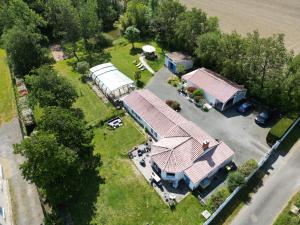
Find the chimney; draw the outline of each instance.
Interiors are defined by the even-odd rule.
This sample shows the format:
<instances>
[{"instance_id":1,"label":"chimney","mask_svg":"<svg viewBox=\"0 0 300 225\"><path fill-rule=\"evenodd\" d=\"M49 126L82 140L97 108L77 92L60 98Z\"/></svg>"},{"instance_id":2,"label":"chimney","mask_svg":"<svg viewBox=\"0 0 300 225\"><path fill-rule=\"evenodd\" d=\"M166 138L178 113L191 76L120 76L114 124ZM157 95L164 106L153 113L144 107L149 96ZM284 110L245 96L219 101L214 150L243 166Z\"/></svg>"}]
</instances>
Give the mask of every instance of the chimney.
<instances>
[{"instance_id":1,"label":"chimney","mask_svg":"<svg viewBox=\"0 0 300 225\"><path fill-rule=\"evenodd\" d=\"M208 149L209 145L209 141L208 140L204 140L202 145L203 149L204 150Z\"/></svg>"}]
</instances>

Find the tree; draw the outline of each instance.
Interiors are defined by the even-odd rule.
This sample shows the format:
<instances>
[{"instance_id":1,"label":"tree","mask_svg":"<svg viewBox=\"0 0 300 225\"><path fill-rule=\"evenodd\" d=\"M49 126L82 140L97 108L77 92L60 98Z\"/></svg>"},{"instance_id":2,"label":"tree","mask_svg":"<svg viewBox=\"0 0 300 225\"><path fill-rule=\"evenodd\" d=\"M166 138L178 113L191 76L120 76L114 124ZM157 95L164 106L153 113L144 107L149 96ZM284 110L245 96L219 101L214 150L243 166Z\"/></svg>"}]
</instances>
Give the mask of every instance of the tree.
<instances>
[{"instance_id":1,"label":"tree","mask_svg":"<svg viewBox=\"0 0 300 225\"><path fill-rule=\"evenodd\" d=\"M235 171L235 172L230 173L228 177L228 185L227 183L229 191L232 192L239 186L244 184L245 182L245 176L241 173L239 171Z\"/></svg>"},{"instance_id":2,"label":"tree","mask_svg":"<svg viewBox=\"0 0 300 225\"><path fill-rule=\"evenodd\" d=\"M161 1L160 1L154 16L153 15L153 20L152 25L153 29L156 34L157 41L167 48L176 47L177 40L175 35L175 27L176 19L181 13L185 12L186 8L177 0L163 0Z\"/></svg>"},{"instance_id":3,"label":"tree","mask_svg":"<svg viewBox=\"0 0 300 225\"><path fill-rule=\"evenodd\" d=\"M86 46L88 38L93 37L101 31L102 27L102 23L101 19L98 18L97 13L97 1L95 0L86 0L88 1L82 3L80 7L79 13L81 29L81 33L85 44Z\"/></svg>"},{"instance_id":4,"label":"tree","mask_svg":"<svg viewBox=\"0 0 300 225\"><path fill-rule=\"evenodd\" d=\"M44 63L48 61L47 53L47 49L42 47L41 43L43 39L42 35L36 32L34 28L32 30L30 26L26 27L15 26L5 32L2 36L2 41L7 52L9 61L15 74L22 76L28 73L31 69L36 68L40 66Z\"/></svg>"},{"instance_id":5,"label":"tree","mask_svg":"<svg viewBox=\"0 0 300 225\"><path fill-rule=\"evenodd\" d=\"M118 22L119 29L120 29L123 34L129 26L133 26L140 30L141 36L145 36L149 35L150 15L150 11L148 6L139 1L135 0L129 2L128 7L126 11L120 18Z\"/></svg>"},{"instance_id":6,"label":"tree","mask_svg":"<svg viewBox=\"0 0 300 225\"><path fill-rule=\"evenodd\" d=\"M190 54L194 52L194 48L196 44L197 37L202 34L209 32L214 32L218 31L218 23L210 23L211 20L208 19L207 14L200 9L192 8L193 9L179 14L176 20L175 29L175 35L177 36L179 45L181 46L181 48L190 53Z\"/></svg>"},{"instance_id":7,"label":"tree","mask_svg":"<svg viewBox=\"0 0 300 225\"><path fill-rule=\"evenodd\" d=\"M49 22L53 29L53 36L58 39L62 38L66 41L72 43L72 52L75 57L79 62L79 59L76 53L77 49L77 45L76 43L79 39L81 35L80 33L81 29L79 16L77 11L70 0L48 0L47 3L47 9L46 16Z\"/></svg>"},{"instance_id":8,"label":"tree","mask_svg":"<svg viewBox=\"0 0 300 225\"><path fill-rule=\"evenodd\" d=\"M77 64L77 68L76 68L78 72L84 76L87 75L90 67L89 63L85 61L81 61L83 62L78 62Z\"/></svg>"},{"instance_id":9,"label":"tree","mask_svg":"<svg viewBox=\"0 0 300 225\"><path fill-rule=\"evenodd\" d=\"M272 105L276 105L277 102L281 93L284 80L283 76L285 67L287 63L291 57L291 55L287 50L284 45L283 35L279 34L266 38L260 38L258 31L248 34L247 41L247 46L246 51L247 57L245 65L246 76L250 78L247 80L247 84L249 87L249 93L258 97L266 103Z\"/></svg>"},{"instance_id":10,"label":"tree","mask_svg":"<svg viewBox=\"0 0 300 225\"><path fill-rule=\"evenodd\" d=\"M24 139L21 143L14 146L14 154L21 154L26 160L19 166L23 176L26 180L36 184L38 188L43 189L46 194L48 200L52 206L56 206L69 200L80 188L80 183L78 180L80 177L80 167L77 155L74 151L59 144L54 135L48 133L38 132L31 135L31 137Z\"/></svg>"},{"instance_id":11,"label":"tree","mask_svg":"<svg viewBox=\"0 0 300 225\"><path fill-rule=\"evenodd\" d=\"M1 12L1 16L4 19L0 21L0 27L5 30L10 29L15 26L27 28L28 27L34 28L34 32L38 32L38 27L43 27L46 25L46 21L38 14L27 5L24 1L20 0L11 0L7 2L9 3L3 5L3 11Z\"/></svg>"},{"instance_id":12,"label":"tree","mask_svg":"<svg viewBox=\"0 0 300 225\"><path fill-rule=\"evenodd\" d=\"M211 33L206 33L201 35L197 38L196 43L197 46L195 50L195 53L200 61L201 65L205 67L210 69L217 70L218 67L220 67L220 62L222 62L222 57L220 53L221 51L221 44L222 36L220 33L216 32L209 32Z\"/></svg>"},{"instance_id":13,"label":"tree","mask_svg":"<svg viewBox=\"0 0 300 225\"><path fill-rule=\"evenodd\" d=\"M134 47L135 49L134 42L137 42L139 40L140 36L140 31L136 28L134 26L130 26L126 29L125 33L125 37L132 45L132 49L134 49Z\"/></svg>"},{"instance_id":14,"label":"tree","mask_svg":"<svg viewBox=\"0 0 300 225\"><path fill-rule=\"evenodd\" d=\"M33 104L39 103L41 107L52 106L59 106L64 108L68 108L72 106L77 97L77 94L75 90L71 85L65 78L58 76L56 72L49 66L43 66L31 72L31 74L25 77L25 81L30 91L30 99Z\"/></svg>"},{"instance_id":15,"label":"tree","mask_svg":"<svg viewBox=\"0 0 300 225\"><path fill-rule=\"evenodd\" d=\"M57 142L71 149L77 153L81 159L89 159L92 155L92 146L93 132L87 129L83 114L79 109L65 109L58 107L48 107L43 110L43 114L41 120L38 125L39 130L51 133L55 135Z\"/></svg>"},{"instance_id":16,"label":"tree","mask_svg":"<svg viewBox=\"0 0 300 225\"><path fill-rule=\"evenodd\" d=\"M120 1L104 0L97 0L98 7L97 8L97 12L98 18L102 20L103 27L104 31L107 31L113 29L114 22L118 19L121 12L121 8Z\"/></svg>"},{"instance_id":17,"label":"tree","mask_svg":"<svg viewBox=\"0 0 300 225\"><path fill-rule=\"evenodd\" d=\"M138 81L141 79L141 71L136 71L134 75L135 80Z\"/></svg>"}]
</instances>

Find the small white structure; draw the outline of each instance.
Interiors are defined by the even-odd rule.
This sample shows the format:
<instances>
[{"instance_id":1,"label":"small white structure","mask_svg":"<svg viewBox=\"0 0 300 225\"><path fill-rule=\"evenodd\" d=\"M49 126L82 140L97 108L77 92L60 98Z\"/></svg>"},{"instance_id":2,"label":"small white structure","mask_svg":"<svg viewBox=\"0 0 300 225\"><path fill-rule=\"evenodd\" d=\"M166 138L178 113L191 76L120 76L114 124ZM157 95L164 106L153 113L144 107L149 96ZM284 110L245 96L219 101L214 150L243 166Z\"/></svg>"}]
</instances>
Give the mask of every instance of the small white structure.
<instances>
[{"instance_id":1,"label":"small white structure","mask_svg":"<svg viewBox=\"0 0 300 225\"><path fill-rule=\"evenodd\" d=\"M134 83L134 81L129 78L121 72L111 63L104 63L91 68L90 67L90 72L89 76L93 81L106 96L116 99L128 93L135 88Z\"/></svg>"},{"instance_id":2,"label":"small white structure","mask_svg":"<svg viewBox=\"0 0 300 225\"><path fill-rule=\"evenodd\" d=\"M155 47L154 47L150 45L145 45L142 47L143 53L144 54L146 58L153 59L156 57L155 51L156 51Z\"/></svg>"},{"instance_id":3,"label":"small white structure","mask_svg":"<svg viewBox=\"0 0 300 225\"><path fill-rule=\"evenodd\" d=\"M193 61L191 56L184 54L180 52L170 52L172 53L167 53L165 56L165 66L172 72L176 74L183 71L180 71L180 66L182 66L184 70L185 71L189 70L193 68Z\"/></svg>"}]
</instances>

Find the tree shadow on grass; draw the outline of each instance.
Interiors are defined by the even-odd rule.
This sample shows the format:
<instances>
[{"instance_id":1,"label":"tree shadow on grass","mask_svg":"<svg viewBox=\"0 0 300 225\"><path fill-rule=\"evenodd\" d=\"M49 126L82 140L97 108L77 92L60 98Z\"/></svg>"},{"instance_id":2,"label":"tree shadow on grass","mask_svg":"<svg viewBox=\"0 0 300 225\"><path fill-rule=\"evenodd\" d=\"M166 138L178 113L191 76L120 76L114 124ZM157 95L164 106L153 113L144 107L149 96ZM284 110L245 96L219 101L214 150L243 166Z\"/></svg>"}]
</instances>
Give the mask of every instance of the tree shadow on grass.
<instances>
[{"instance_id":1,"label":"tree shadow on grass","mask_svg":"<svg viewBox=\"0 0 300 225\"><path fill-rule=\"evenodd\" d=\"M134 47L136 48L131 48L130 51L130 55L134 55L141 54L142 53L142 49L140 48Z\"/></svg>"},{"instance_id":2,"label":"tree shadow on grass","mask_svg":"<svg viewBox=\"0 0 300 225\"><path fill-rule=\"evenodd\" d=\"M102 164L99 159L98 165L88 169L83 173L83 179L82 181L83 185L82 189L78 195L73 200L69 205L70 215L71 213L73 223L77 225L85 225L90 223L95 213L95 205L99 192L100 185L105 184L105 179L99 176L99 168Z\"/></svg>"}]
</instances>

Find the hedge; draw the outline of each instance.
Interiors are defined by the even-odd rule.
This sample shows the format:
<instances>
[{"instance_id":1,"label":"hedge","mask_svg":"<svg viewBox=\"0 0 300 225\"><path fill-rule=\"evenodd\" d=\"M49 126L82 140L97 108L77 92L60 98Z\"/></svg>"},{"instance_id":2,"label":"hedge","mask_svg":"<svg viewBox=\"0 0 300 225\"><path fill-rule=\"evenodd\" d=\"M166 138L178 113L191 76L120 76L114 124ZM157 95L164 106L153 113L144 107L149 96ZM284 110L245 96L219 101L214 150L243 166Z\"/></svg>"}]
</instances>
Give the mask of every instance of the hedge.
<instances>
[{"instance_id":1,"label":"hedge","mask_svg":"<svg viewBox=\"0 0 300 225\"><path fill-rule=\"evenodd\" d=\"M271 128L267 136L267 143L272 144L273 144L283 136L288 129L292 124L294 121L288 118L282 118Z\"/></svg>"}]
</instances>

